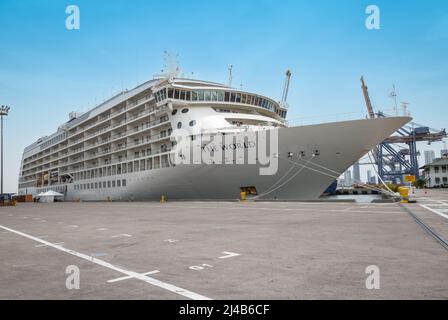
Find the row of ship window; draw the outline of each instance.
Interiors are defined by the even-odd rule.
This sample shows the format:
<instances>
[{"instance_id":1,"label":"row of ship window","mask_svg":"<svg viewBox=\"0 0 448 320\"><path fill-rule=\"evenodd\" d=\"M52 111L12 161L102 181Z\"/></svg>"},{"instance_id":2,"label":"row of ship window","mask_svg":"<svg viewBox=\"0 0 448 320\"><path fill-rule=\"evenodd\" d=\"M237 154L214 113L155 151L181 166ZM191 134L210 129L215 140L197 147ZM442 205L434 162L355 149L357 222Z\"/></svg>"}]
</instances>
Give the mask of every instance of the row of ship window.
<instances>
[{"instance_id":1,"label":"row of ship window","mask_svg":"<svg viewBox=\"0 0 448 320\"><path fill-rule=\"evenodd\" d=\"M63 140L66 138L66 134L65 132L61 134L60 134L57 136L43 143L42 144L42 139L39 139L37 143L38 144L40 144L40 150L42 150L55 143Z\"/></svg>"},{"instance_id":2,"label":"row of ship window","mask_svg":"<svg viewBox=\"0 0 448 320\"><path fill-rule=\"evenodd\" d=\"M134 132L145 129L151 127L153 123L160 124L169 120L168 116L160 116L159 120L157 120L150 122L149 121L145 123L140 126L136 126L133 128ZM46 148L50 145L54 144L65 139L66 137L66 132L60 135L41 145L41 150ZM33 159L38 159L46 154L41 152L40 155L36 154L30 157L29 157L24 160L24 169L26 166L30 166L30 162L34 162ZM106 142L111 139L119 138L127 134L128 130L126 130L119 133L114 136L103 139L100 143ZM70 144L74 145L79 143L85 138L81 138L70 142ZM107 131L103 129L96 132L91 135L91 136ZM82 147L78 148L72 150L71 152L77 152L83 149ZM42 137L37 143L39 144L42 143ZM50 149L44 152L50 153ZM160 133L163 134L164 130ZM110 127L104 128L109 129ZM63 154L60 155L65 155L65 153ZM126 118L123 119L126 120Z\"/></svg>"},{"instance_id":3,"label":"row of ship window","mask_svg":"<svg viewBox=\"0 0 448 320\"><path fill-rule=\"evenodd\" d=\"M94 182L81 184L76 184L74 187L75 190L85 190L102 189L120 187L126 187L126 183L127 183L126 179L123 179L119 180L115 180L98 182L92 183Z\"/></svg>"},{"instance_id":4,"label":"row of ship window","mask_svg":"<svg viewBox=\"0 0 448 320\"><path fill-rule=\"evenodd\" d=\"M163 101L168 98L187 101L206 101L229 102L247 104L264 108L274 112L275 108L275 104L269 100L254 95L237 92L214 90L185 90L170 88L166 88L154 93L154 95L157 102Z\"/></svg>"}]
</instances>

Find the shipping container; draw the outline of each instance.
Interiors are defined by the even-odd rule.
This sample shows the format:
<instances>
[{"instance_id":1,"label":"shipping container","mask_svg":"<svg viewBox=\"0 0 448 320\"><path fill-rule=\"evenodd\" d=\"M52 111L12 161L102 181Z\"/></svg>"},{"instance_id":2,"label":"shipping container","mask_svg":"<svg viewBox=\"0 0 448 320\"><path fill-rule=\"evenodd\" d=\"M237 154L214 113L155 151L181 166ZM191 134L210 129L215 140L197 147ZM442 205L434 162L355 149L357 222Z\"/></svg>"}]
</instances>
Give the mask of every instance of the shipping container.
<instances>
[{"instance_id":1,"label":"shipping container","mask_svg":"<svg viewBox=\"0 0 448 320\"><path fill-rule=\"evenodd\" d=\"M416 135L417 134L429 134L430 132L430 131L429 127L419 127L414 129Z\"/></svg>"}]
</instances>

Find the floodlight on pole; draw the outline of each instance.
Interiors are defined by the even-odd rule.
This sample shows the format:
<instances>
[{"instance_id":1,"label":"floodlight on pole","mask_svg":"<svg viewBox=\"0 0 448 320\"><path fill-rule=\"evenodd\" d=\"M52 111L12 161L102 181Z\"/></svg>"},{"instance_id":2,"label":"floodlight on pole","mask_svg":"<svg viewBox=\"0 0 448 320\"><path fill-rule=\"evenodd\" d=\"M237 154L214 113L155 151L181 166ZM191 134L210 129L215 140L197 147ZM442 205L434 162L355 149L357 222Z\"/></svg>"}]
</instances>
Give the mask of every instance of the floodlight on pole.
<instances>
[{"instance_id":1,"label":"floodlight on pole","mask_svg":"<svg viewBox=\"0 0 448 320\"><path fill-rule=\"evenodd\" d=\"M4 184L3 183L3 167L4 161L3 142L3 117L8 115L10 108L11 107L7 106L2 105L0 108L0 123L1 121L0 127L1 125L0 133L1 139L0 137L1 143L1 164L0 181L1 187L0 195L3 195Z\"/></svg>"}]
</instances>

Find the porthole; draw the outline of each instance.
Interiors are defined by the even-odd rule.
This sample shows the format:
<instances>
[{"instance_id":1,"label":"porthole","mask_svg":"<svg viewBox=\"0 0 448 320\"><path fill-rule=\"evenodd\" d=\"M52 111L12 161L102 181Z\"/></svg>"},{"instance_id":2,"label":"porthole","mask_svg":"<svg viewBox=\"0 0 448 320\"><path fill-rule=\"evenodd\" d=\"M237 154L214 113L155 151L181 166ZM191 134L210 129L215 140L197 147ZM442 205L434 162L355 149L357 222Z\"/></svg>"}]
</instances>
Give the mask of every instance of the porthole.
<instances>
[{"instance_id":1,"label":"porthole","mask_svg":"<svg viewBox=\"0 0 448 320\"><path fill-rule=\"evenodd\" d=\"M189 122L189 125L192 127L196 125L196 121L194 120L193 120Z\"/></svg>"},{"instance_id":2,"label":"porthole","mask_svg":"<svg viewBox=\"0 0 448 320\"><path fill-rule=\"evenodd\" d=\"M178 122L177 124L177 128L180 129L182 128L182 122Z\"/></svg>"},{"instance_id":3,"label":"porthole","mask_svg":"<svg viewBox=\"0 0 448 320\"><path fill-rule=\"evenodd\" d=\"M175 109L172 111L172 114L173 116L178 113L176 112L179 110Z\"/></svg>"},{"instance_id":4,"label":"porthole","mask_svg":"<svg viewBox=\"0 0 448 320\"><path fill-rule=\"evenodd\" d=\"M183 109L182 112L182 113L186 114L185 113L189 112L189 109L185 108L187 109Z\"/></svg>"}]
</instances>

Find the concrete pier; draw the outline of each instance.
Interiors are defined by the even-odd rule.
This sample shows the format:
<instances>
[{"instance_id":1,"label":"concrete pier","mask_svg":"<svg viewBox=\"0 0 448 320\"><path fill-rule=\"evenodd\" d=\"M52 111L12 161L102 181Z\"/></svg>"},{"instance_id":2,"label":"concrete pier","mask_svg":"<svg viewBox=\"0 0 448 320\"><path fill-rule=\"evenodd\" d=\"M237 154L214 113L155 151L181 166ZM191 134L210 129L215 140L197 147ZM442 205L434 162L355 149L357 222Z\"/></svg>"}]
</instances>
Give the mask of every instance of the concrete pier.
<instances>
[{"instance_id":1,"label":"concrete pier","mask_svg":"<svg viewBox=\"0 0 448 320\"><path fill-rule=\"evenodd\" d=\"M276 203L262 202L226 203L204 202L170 202L166 203L86 203L20 204L16 207L0 207L0 299L288 299L448 299L448 251L424 231L399 204L331 203ZM419 203L405 205L431 228L448 239L448 192L440 190L414 194ZM68 290L66 283L70 273L66 273L68 266L76 266L80 272L80 289ZM367 288L372 265L378 268L379 289Z\"/></svg>"}]
</instances>

